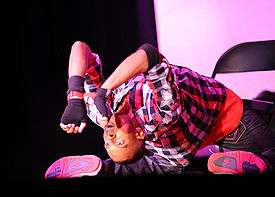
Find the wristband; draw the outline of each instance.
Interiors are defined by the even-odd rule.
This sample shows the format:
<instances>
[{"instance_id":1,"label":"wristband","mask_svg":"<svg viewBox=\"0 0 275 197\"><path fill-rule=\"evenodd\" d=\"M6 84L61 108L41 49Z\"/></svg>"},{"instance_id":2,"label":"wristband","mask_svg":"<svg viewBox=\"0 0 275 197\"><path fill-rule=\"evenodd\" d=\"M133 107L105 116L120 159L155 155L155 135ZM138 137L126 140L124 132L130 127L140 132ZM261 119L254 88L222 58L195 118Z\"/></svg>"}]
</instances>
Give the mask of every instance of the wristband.
<instances>
[{"instance_id":1,"label":"wristband","mask_svg":"<svg viewBox=\"0 0 275 197\"><path fill-rule=\"evenodd\" d=\"M112 90L111 89L99 88L97 90L97 96L103 97L102 96L106 98L110 95Z\"/></svg>"},{"instance_id":2,"label":"wristband","mask_svg":"<svg viewBox=\"0 0 275 197\"><path fill-rule=\"evenodd\" d=\"M68 89L67 94L71 92L72 91L85 92L84 88L84 84L85 78L80 76L71 76L68 80Z\"/></svg>"}]
</instances>

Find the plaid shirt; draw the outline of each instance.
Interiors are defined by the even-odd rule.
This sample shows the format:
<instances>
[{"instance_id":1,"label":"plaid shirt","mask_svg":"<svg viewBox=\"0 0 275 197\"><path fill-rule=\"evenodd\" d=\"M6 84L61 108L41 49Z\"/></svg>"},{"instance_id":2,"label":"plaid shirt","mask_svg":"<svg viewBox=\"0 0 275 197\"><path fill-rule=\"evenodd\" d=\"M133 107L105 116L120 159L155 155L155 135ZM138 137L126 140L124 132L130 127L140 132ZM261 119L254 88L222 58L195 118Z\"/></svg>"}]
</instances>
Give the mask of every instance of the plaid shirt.
<instances>
[{"instance_id":1,"label":"plaid shirt","mask_svg":"<svg viewBox=\"0 0 275 197\"><path fill-rule=\"evenodd\" d=\"M223 103L226 97L226 91L224 86L217 81L211 78L203 76L185 67L169 64L167 60L164 58L147 72L140 74L113 90L111 100L108 104L112 112L116 110L120 103L127 94L128 96L133 112L146 134L146 146L147 150L152 152L162 159L158 159L159 164L164 165L178 165L187 166L190 162L199 146L206 137L210 129L216 121ZM93 98L86 97L88 115L97 125L96 117L100 115L93 103ZM98 61L98 65L89 69L88 72L91 80L95 79L99 79L101 75L96 74L100 67L100 61ZM93 91L99 84L95 86L93 83L86 82L85 87L86 91Z\"/></svg>"}]
</instances>

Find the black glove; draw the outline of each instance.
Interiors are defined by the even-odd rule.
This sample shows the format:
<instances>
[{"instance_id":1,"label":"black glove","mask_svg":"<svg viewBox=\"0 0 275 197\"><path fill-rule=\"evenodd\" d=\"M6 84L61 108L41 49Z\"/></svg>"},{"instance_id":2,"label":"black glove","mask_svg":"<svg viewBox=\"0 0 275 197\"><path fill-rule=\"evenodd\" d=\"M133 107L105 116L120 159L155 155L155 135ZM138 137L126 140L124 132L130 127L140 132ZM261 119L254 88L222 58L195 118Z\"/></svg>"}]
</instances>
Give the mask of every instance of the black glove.
<instances>
[{"instance_id":1,"label":"black glove","mask_svg":"<svg viewBox=\"0 0 275 197\"><path fill-rule=\"evenodd\" d=\"M107 117L109 120L110 115L110 111L107 106L107 97L109 96L110 92L111 91L103 88L98 88L97 90L97 94L94 100L94 104L95 104L98 110L103 117Z\"/></svg>"},{"instance_id":2,"label":"black glove","mask_svg":"<svg viewBox=\"0 0 275 197\"><path fill-rule=\"evenodd\" d=\"M88 121L88 119L85 104L83 99L70 99L68 102L68 104L65 109L61 118L61 123L66 124L72 123L78 126L79 126L81 122L83 122L87 123Z\"/></svg>"}]
</instances>

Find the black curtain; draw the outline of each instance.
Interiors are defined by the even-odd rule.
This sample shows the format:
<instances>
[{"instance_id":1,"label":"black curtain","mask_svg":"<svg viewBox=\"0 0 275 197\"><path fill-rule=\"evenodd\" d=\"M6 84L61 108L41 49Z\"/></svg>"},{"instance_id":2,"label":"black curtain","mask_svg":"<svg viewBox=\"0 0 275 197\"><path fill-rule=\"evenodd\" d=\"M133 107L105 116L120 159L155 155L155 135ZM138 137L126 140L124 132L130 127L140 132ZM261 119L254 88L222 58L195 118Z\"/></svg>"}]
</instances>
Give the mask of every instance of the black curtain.
<instances>
[{"instance_id":1,"label":"black curtain","mask_svg":"<svg viewBox=\"0 0 275 197\"><path fill-rule=\"evenodd\" d=\"M59 127L59 121L66 104L67 72L70 48L73 43L78 40L86 42L93 50L101 56L103 63L103 72L105 76L109 76L119 63L143 43L148 42L157 47L153 0L120 1L94 0L85 0L77 1L61 0L55 1L24 1L17 5L17 16L16 20L18 29L16 36L19 68L16 76L18 91L21 96L17 114L20 114L20 122L16 125L16 130L12 135L12 139L9 144L10 154L9 166L12 170L8 173L11 180L32 179L42 179L46 169L53 161L61 157L70 155L93 154L105 159L107 155L103 147L101 129L91 122L86 130L81 135L67 135Z\"/></svg>"}]
</instances>

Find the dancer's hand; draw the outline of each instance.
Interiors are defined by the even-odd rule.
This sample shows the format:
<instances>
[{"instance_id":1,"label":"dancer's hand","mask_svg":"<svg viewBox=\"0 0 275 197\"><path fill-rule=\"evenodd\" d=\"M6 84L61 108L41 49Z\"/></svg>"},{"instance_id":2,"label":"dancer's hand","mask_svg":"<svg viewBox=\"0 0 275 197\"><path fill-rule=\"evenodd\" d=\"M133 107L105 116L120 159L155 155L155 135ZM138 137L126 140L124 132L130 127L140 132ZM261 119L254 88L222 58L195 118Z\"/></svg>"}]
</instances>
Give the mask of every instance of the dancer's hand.
<instances>
[{"instance_id":1,"label":"dancer's hand","mask_svg":"<svg viewBox=\"0 0 275 197\"><path fill-rule=\"evenodd\" d=\"M85 104L83 99L70 99L68 102L68 104L65 109L63 113L61 118L60 125L61 128L68 133L81 133L86 126L88 121L88 119Z\"/></svg>"},{"instance_id":2,"label":"dancer's hand","mask_svg":"<svg viewBox=\"0 0 275 197\"><path fill-rule=\"evenodd\" d=\"M99 120L102 127L104 127L107 123L110 117L110 111L107 106L107 98L110 94L111 91L103 88L98 88L97 90L97 94L95 98L94 103L96 107L100 113L103 119Z\"/></svg>"}]
</instances>

